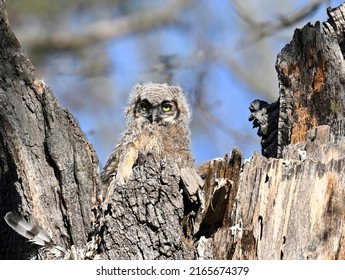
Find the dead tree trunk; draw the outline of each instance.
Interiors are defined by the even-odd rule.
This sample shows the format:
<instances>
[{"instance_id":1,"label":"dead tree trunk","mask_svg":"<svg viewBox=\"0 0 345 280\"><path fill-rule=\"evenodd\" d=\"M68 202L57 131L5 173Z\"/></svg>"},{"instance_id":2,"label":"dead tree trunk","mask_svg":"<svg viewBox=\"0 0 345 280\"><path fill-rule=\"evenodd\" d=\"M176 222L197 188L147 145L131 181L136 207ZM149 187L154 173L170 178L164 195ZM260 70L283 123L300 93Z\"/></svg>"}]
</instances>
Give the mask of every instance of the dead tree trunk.
<instances>
[{"instance_id":1,"label":"dead tree trunk","mask_svg":"<svg viewBox=\"0 0 345 280\"><path fill-rule=\"evenodd\" d=\"M85 245L92 234L95 223L102 222L101 248L99 253L102 258L183 259L345 259L345 187L345 169L344 88L344 5L328 11L329 20L324 23L309 24L300 30L296 30L292 41L279 54L276 66L279 79L279 99L271 104L257 100L251 104L251 117L262 138L262 155L256 153L243 163L241 152L237 148L223 158L210 161L198 169L205 183L199 194L200 205L190 204L180 192L180 182L173 163L166 163L163 169L153 158L147 158L143 164L133 169L133 179L126 189L115 189L107 214L101 218L92 212L101 191L97 157L92 147L84 138L77 123L69 112L60 108L49 88L35 77L33 67L21 48L8 24L4 7L4 0L0 1L0 217L13 210L33 220L46 230L55 242L67 247ZM0 223L0 259L22 259L36 256L35 248L10 229L1 218ZM145 182L137 185L145 174Z\"/></svg>"},{"instance_id":2,"label":"dead tree trunk","mask_svg":"<svg viewBox=\"0 0 345 280\"><path fill-rule=\"evenodd\" d=\"M91 223L91 206L95 201L100 179L97 172L98 162L97 157L91 145L85 141L82 133L73 116L67 111L62 109L58 104L50 89L41 81L35 78L35 70L20 46L9 26L6 15L4 1L0 1L0 132L0 237L0 259L22 259L34 254L32 245L9 229L3 218L7 211L18 211L21 215L32 218L49 232L58 243L65 245L80 244L86 243Z\"/></svg>"},{"instance_id":3,"label":"dead tree trunk","mask_svg":"<svg viewBox=\"0 0 345 280\"><path fill-rule=\"evenodd\" d=\"M328 10L329 20L324 23L309 24L300 30L296 30L291 44L286 45L278 56L276 64L279 81L279 99L271 104L256 99L250 106L251 114L250 119L259 129L258 133L262 138L262 155L256 153L240 167L242 158L238 150L234 150L230 159L215 160L201 168L207 173L204 188L206 207L201 213L200 229L196 237L197 257L209 259L345 259L345 193L344 118L345 114L344 69L344 33L345 3L337 8Z\"/></svg>"},{"instance_id":4,"label":"dead tree trunk","mask_svg":"<svg viewBox=\"0 0 345 280\"><path fill-rule=\"evenodd\" d=\"M271 104L255 101L251 106L251 118L259 129L259 134L262 138L262 152L266 157L255 154L244 166L237 195L238 207L234 209L233 224L239 223L243 226L242 239L236 242L233 258L238 259L248 258L253 259L345 259L345 196L344 179L345 157L343 152L345 147L344 132L345 101L344 82L344 26L345 4L337 8L328 10L329 20L323 23L309 24L300 30L296 30L292 42L284 47L277 59L276 68L278 73L280 93L278 101ZM243 239L251 242L243 242Z\"/></svg>"}]
</instances>

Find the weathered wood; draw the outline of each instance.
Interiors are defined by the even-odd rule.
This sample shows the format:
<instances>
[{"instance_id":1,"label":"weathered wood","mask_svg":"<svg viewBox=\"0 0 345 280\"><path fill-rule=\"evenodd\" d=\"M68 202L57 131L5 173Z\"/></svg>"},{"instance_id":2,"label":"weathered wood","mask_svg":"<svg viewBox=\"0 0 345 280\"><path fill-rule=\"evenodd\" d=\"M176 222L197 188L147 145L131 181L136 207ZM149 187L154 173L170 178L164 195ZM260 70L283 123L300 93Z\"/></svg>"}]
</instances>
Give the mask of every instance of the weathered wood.
<instances>
[{"instance_id":1,"label":"weathered wood","mask_svg":"<svg viewBox=\"0 0 345 280\"><path fill-rule=\"evenodd\" d=\"M97 157L92 147L85 139L76 121L70 113L60 107L49 88L41 81L35 78L35 70L22 49L11 30L7 21L4 1L0 1L0 136L0 157L1 161L0 178L0 259L11 259L35 257L35 248L12 231L5 223L3 218L8 211L15 211L33 220L42 227L59 243L66 246L86 244L92 219L91 206L95 201L100 178L97 173L98 163Z\"/></svg>"},{"instance_id":2,"label":"weathered wood","mask_svg":"<svg viewBox=\"0 0 345 280\"><path fill-rule=\"evenodd\" d=\"M285 146L291 143L293 144L306 140L308 130L312 130L321 125L328 124L337 135L337 123L343 121L345 112L344 108L345 104L344 95L343 78L344 74L343 65L343 57L338 42L324 34L319 23L314 26L310 25L305 26L302 30L296 30L292 42L286 46L278 56L276 66L280 83L280 108L278 140L280 140L278 151L278 156L280 156Z\"/></svg>"},{"instance_id":3,"label":"weathered wood","mask_svg":"<svg viewBox=\"0 0 345 280\"><path fill-rule=\"evenodd\" d=\"M345 246L343 221L345 217L344 182L344 113L344 73L342 45L344 41L344 4L337 8L328 10L330 19L324 23L309 24L300 30L296 29L292 42L284 47L277 60L276 67L278 74L280 91L278 100L279 104L278 132L270 143L277 143L277 150L268 156L275 156L281 159L268 158L255 154L244 166L241 183L238 189L237 199L246 203L240 203L238 208L243 226L242 237L237 244L233 259L344 259ZM276 124L267 122L267 114L264 110L270 105L252 107L251 119L261 130ZM250 240L244 243L242 239Z\"/></svg>"},{"instance_id":4,"label":"weathered wood","mask_svg":"<svg viewBox=\"0 0 345 280\"><path fill-rule=\"evenodd\" d=\"M175 161L166 160L163 164L156 156L152 155L147 157L144 161L133 168L133 175L124 188L116 187L110 202L111 207L105 216L106 230L103 236L105 247L103 258L116 259L194 259L194 250L184 242L183 225L184 208L182 190L180 184L180 171Z\"/></svg>"},{"instance_id":5,"label":"weathered wood","mask_svg":"<svg viewBox=\"0 0 345 280\"><path fill-rule=\"evenodd\" d=\"M276 65L279 81L279 99L270 105L256 106L252 102L250 120L254 120L254 127L259 127L258 135L262 137L262 144L263 154L267 156L282 157L282 153L285 146L302 141L306 141L308 130L314 130L317 126L326 124L330 126L334 134L344 136L344 118L345 114L343 52L344 33L345 27L343 15L344 4L337 8L327 10L330 18L322 24L318 22L314 25L309 24L301 29L296 29L291 43L286 45L278 56ZM276 108L279 107L278 129L276 134L267 133L266 130L275 131L277 118L275 116L269 122L267 118L273 116L266 110L271 107L275 108L274 114L276 114Z\"/></svg>"},{"instance_id":6,"label":"weathered wood","mask_svg":"<svg viewBox=\"0 0 345 280\"><path fill-rule=\"evenodd\" d=\"M195 221L194 235L197 241L197 257L200 259L225 259L229 258L233 244L232 232L230 228L232 224L231 212L236 204L235 198L239 184L242 159L242 155L237 147L232 152L229 160L227 155L222 158L215 159L204 165L200 171L201 173L204 172L205 181L202 195L203 206L198 209Z\"/></svg>"},{"instance_id":7,"label":"weathered wood","mask_svg":"<svg viewBox=\"0 0 345 280\"><path fill-rule=\"evenodd\" d=\"M236 198L239 202L237 212L243 224L243 237L251 240L250 244L243 244L240 240L236 245L236 250L233 259L243 259L248 252L252 252L250 259L344 259L345 245L344 239L345 227L343 222L345 215L345 199L344 176L345 160L344 152L345 146L345 141L343 137L339 143L332 134L329 126L321 126L316 129L314 134L309 137L307 141L288 146L284 153L284 159L268 159L258 154L254 155L244 166L243 175ZM301 156L301 151L306 151Z\"/></svg>"}]
</instances>

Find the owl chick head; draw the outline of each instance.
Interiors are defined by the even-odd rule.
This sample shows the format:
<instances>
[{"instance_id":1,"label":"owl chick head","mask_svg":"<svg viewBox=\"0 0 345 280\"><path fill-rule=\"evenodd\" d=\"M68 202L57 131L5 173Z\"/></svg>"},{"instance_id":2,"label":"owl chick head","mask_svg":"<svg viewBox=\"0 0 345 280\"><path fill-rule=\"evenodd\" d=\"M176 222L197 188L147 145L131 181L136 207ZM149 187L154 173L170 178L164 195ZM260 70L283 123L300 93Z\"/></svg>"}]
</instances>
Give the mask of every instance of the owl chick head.
<instances>
[{"instance_id":1,"label":"owl chick head","mask_svg":"<svg viewBox=\"0 0 345 280\"><path fill-rule=\"evenodd\" d=\"M159 125L180 124L188 126L190 121L190 110L185 97L182 92L181 88L174 86L170 86L166 84L146 83L148 84L138 84L133 89L130 96L130 103L126 111L127 121L129 117L143 124L157 123Z\"/></svg>"}]
</instances>

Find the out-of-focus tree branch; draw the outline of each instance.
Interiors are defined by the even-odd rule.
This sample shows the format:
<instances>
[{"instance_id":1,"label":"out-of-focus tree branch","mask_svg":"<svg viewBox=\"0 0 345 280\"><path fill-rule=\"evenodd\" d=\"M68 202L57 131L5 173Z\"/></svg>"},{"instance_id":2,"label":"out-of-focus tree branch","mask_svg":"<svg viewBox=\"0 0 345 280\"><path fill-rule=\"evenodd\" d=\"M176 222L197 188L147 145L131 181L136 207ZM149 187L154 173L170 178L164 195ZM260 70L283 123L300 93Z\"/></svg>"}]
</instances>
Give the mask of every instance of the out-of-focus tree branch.
<instances>
[{"instance_id":1,"label":"out-of-focus tree branch","mask_svg":"<svg viewBox=\"0 0 345 280\"><path fill-rule=\"evenodd\" d=\"M232 138L238 141L243 141L247 143L252 143L258 144L258 139L240 131L232 128L228 125L224 119L217 116L212 111L212 106L208 104L205 100L204 84L205 72L201 72L198 76L198 81L197 86L194 94L193 107L198 109L203 117L207 122L212 124L212 127L216 127L224 133L228 135Z\"/></svg>"},{"instance_id":2,"label":"out-of-focus tree branch","mask_svg":"<svg viewBox=\"0 0 345 280\"><path fill-rule=\"evenodd\" d=\"M79 49L112 38L140 32L156 27L160 27L173 22L179 13L189 7L194 3L194 0L173 0L163 8L153 8L149 10L140 12L111 20L109 19L98 21L88 26L77 32L71 32L67 30L57 30L48 34L28 34L24 33L19 30L16 33L22 44L31 49L32 50L37 49L42 50L46 49L67 50Z\"/></svg>"},{"instance_id":3,"label":"out-of-focus tree branch","mask_svg":"<svg viewBox=\"0 0 345 280\"><path fill-rule=\"evenodd\" d=\"M229 2L231 2L238 16L242 18L253 30L252 34L253 34L252 42L254 42L273 35L276 32L293 25L300 21L305 19L310 16L324 3L330 1L326 0L319 0L311 1L297 11L293 13L286 15L278 14L276 21L264 22L258 22L253 19L253 15L248 13L246 9L240 4L238 0L234 0Z\"/></svg>"},{"instance_id":4,"label":"out-of-focus tree branch","mask_svg":"<svg viewBox=\"0 0 345 280\"><path fill-rule=\"evenodd\" d=\"M137 82L147 81L164 82L180 85L192 94L193 105L199 115L194 124L202 128L207 136L217 138L220 147L232 140L238 145L253 146L255 140L238 126L227 122L227 112L215 111L213 99L234 99L249 98L248 94L258 95L272 101L277 98L277 85L274 62L277 51L275 41L266 39L282 36L282 29L293 26L300 20L312 21L310 17L326 0L305 0L303 6L294 12L282 10L283 6L290 7L301 6L300 1L277 0L265 7L263 3L256 3L252 0L210 1L181 0L147 1L136 1L104 0L97 2L91 0L57 1L50 5L45 0L8 0L8 7L13 6L11 19L17 37L41 72L43 77L52 84L64 103L73 113L78 112L81 123L85 125L85 131L96 131L90 138L99 148L98 153L104 158L111 149L121 130L121 108L132 85ZM226 87L213 94L208 85L222 81ZM248 114L247 108L241 108L244 115L238 118L245 127ZM223 132L231 138L219 140L218 131ZM201 72L205 72L205 83L197 77ZM224 109L224 104L216 104ZM288 42L289 37L284 42Z\"/></svg>"}]
</instances>

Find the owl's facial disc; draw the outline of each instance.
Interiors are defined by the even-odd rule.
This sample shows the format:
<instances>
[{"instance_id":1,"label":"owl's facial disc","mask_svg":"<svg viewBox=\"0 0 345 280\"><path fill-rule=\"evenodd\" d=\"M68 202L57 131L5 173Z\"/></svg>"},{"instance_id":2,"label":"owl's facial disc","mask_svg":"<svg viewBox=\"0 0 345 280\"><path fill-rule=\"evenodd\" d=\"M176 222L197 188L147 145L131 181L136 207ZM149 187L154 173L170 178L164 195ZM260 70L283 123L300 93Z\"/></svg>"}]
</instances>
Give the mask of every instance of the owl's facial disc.
<instances>
[{"instance_id":1,"label":"owl's facial disc","mask_svg":"<svg viewBox=\"0 0 345 280\"><path fill-rule=\"evenodd\" d=\"M161 121L165 122L172 121L177 115L177 106L175 102L173 101L166 100L156 105L155 103L154 105L150 103L147 99L145 99L138 102L136 107L135 110L135 116L138 117L143 117L147 119L152 123L153 122L157 122L157 123Z\"/></svg>"}]
</instances>

